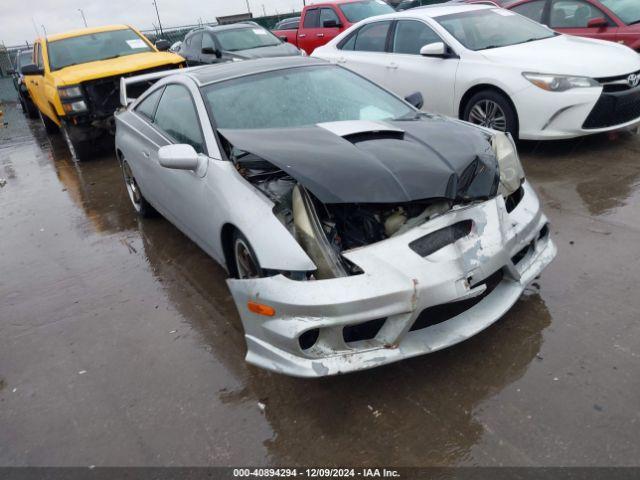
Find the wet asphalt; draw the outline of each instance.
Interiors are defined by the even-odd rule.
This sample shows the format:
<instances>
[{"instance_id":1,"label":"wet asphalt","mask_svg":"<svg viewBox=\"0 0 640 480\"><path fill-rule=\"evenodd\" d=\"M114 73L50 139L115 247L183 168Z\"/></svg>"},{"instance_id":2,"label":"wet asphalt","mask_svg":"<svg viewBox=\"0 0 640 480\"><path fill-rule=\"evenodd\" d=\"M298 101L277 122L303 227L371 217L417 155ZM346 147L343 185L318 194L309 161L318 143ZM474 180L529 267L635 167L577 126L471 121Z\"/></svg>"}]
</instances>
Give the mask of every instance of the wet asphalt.
<instances>
[{"instance_id":1,"label":"wet asphalt","mask_svg":"<svg viewBox=\"0 0 640 480\"><path fill-rule=\"evenodd\" d=\"M225 282L225 271L164 219L138 220L129 203L116 159L109 150L89 162L76 164L60 138L48 138L38 121L26 120L16 104L4 104L6 128L0 130L0 177L7 181L0 189L0 465L107 466L154 465L389 465L402 466L489 465L547 466L640 465L640 137L628 134L542 144L522 143L521 153L528 176L542 198L559 250L558 257L504 318L483 333L448 350L369 371L318 380L301 380L268 373L244 363L245 346L240 322Z\"/></svg>"}]
</instances>

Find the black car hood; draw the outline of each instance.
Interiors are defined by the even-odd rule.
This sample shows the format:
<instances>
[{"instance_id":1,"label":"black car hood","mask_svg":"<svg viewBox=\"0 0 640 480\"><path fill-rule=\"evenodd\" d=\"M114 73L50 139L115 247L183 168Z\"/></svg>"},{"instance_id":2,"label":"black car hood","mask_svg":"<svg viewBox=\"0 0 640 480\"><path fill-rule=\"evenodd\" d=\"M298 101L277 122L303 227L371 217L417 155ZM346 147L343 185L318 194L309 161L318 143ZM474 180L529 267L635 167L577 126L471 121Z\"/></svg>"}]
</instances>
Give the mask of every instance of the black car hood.
<instances>
[{"instance_id":1,"label":"black car hood","mask_svg":"<svg viewBox=\"0 0 640 480\"><path fill-rule=\"evenodd\" d=\"M344 133L345 129L335 128L343 123L352 125L358 122L341 122L301 128L240 130L220 129L219 133L235 148L259 157L280 168L309 190L323 203L400 203L430 199L448 199L454 201L464 201L490 198L496 195L499 181L499 167L487 134L479 129L439 117L421 116L416 120L376 122L380 128L351 129L357 133ZM329 130L322 125L332 125Z\"/></svg>"}]
</instances>

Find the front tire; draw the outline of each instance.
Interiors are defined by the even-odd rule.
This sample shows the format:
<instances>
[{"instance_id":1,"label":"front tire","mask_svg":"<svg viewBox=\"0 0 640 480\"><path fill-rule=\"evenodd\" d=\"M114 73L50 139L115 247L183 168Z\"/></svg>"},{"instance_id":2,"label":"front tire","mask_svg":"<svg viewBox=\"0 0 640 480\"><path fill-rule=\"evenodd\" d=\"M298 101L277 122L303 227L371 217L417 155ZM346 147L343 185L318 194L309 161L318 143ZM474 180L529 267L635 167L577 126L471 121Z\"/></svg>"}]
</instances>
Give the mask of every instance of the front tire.
<instances>
[{"instance_id":1,"label":"front tire","mask_svg":"<svg viewBox=\"0 0 640 480\"><path fill-rule=\"evenodd\" d=\"M28 97L23 94L19 94L19 98L21 106L25 115L30 119L34 119L38 117L38 111L32 101Z\"/></svg>"},{"instance_id":2,"label":"front tire","mask_svg":"<svg viewBox=\"0 0 640 480\"><path fill-rule=\"evenodd\" d=\"M85 161L91 158L94 151L94 143L88 140L81 140L73 139L68 127L63 125L62 131L65 141L73 158L78 161Z\"/></svg>"},{"instance_id":3,"label":"front tire","mask_svg":"<svg viewBox=\"0 0 640 480\"><path fill-rule=\"evenodd\" d=\"M59 129L58 125L49 118L47 116L43 115L41 111L38 111L38 114L47 134L49 135L53 135L59 133Z\"/></svg>"},{"instance_id":4,"label":"front tire","mask_svg":"<svg viewBox=\"0 0 640 480\"><path fill-rule=\"evenodd\" d=\"M142 194L129 165L127 161L123 159L121 163L123 174L128 195L134 208L138 215L144 218L148 218L156 215L156 210L147 201Z\"/></svg>"},{"instance_id":5,"label":"front tire","mask_svg":"<svg viewBox=\"0 0 640 480\"><path fill-rule=\"evenodd\" d=\"M473 95L466 104L464 110L462 119L471 123L496 130L509 133L516 139L518 135L518 120L515 110L506 96L493 90L483 90Z\"/></svg>"},{"instance_id":6,"label":"front tire","mask_svg":"<svg viewBox=\"0 0 640 480\"><path fill-rule=\"evenodd\" d=\"M246 238L240 231L236 230L233 234L232 239L232 248L235 272L234 273L236 278L241 279L252 279L264 277L264 272L260 266L259 262L255 253L249 242Z\"/></svg>"}]
</instances>

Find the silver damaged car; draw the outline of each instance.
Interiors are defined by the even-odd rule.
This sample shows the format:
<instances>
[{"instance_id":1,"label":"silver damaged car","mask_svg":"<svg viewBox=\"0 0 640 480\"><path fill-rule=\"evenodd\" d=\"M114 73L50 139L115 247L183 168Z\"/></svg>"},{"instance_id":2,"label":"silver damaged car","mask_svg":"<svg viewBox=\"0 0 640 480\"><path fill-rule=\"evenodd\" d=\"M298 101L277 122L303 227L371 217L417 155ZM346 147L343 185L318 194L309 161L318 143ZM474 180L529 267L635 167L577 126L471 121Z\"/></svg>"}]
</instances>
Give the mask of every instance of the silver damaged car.
<instances>
[{"instance_id":1,"label":"silver damaged car","mask_svg":"<svg viewBox=\"0 0 640 480\"><path fill-rule=\"evenodd\" d=\"M403 100L350 70L314 59L294 57L248 61L151 74L123 79L120 94L124 106L116 116L116 147L129 195L136 211L143 216L158 211L230 272L228 283L245 330L248 363L285 374L303 377L319 377L370 368L449 347L480 332L503 316L556 254L546 218L534 190L526 180L514 143L508 135L422 112L419 93ZM156 82L136 99L131 99L137 83Z\"/></svg>"}]
</instances>

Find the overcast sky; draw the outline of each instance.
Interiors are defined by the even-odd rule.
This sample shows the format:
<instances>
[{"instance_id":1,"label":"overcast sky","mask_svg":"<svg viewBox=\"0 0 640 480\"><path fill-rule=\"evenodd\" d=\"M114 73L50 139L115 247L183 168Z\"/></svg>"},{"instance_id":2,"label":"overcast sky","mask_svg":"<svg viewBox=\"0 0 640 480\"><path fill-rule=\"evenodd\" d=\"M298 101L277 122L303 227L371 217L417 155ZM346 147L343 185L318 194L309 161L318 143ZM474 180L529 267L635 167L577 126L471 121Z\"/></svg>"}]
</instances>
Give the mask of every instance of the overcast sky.
<instances>
[{"instance_id":1,"label":"overcast sky","mask_svg":"<svg viewBox=\"0 0 640 480\"><path fill-rule=\"evenodd\" d=\"M7 46L17 45L27 41L32 42L36 35L35 27L41 35L41 25L44 25L48 34L56 33L85 26L78 8L82 8L89 26L95 26L116 23L129 23L141 29L150 29L157 20L152 0L0 0L0 41ZM218 16L247 12L246 0L157 0L158 7L163 27L198 23L199 18L204 22L212 22ZM303 0L248 0L252 13L256 16L261 16L264 7L268 15L289 12L293 9L300 10Z\"/></svg>"}]
</instances>

